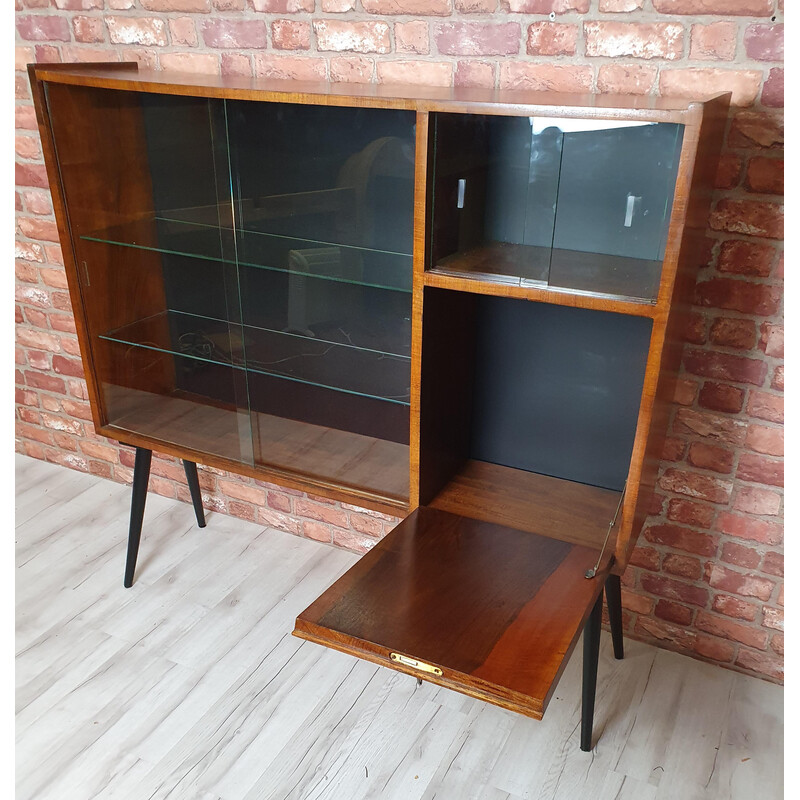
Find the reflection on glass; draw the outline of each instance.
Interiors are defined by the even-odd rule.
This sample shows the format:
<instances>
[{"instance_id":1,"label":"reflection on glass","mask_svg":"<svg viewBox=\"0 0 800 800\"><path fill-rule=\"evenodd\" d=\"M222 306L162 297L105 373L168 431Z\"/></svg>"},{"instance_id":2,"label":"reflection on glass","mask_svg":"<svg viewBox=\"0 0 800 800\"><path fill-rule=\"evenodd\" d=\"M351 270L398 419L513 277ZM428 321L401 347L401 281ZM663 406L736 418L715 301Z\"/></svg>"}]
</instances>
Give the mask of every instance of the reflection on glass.
<instances>
[{"instance_id":1,"label":"reflection on glass","mask_svg":"<svg viewBox=\"0 0 800 800\"><path fill-rule=\"evenodd\" d=\"M414 115L407 112L228 102L227 117L247 367L249 372L256 441L256 457L275 464L274 429L262 415L306 423L321 433L332 430L351 433L357 459L364 459L364 445L380 451L379 440L405 446L409 438L411 277L413 229ZM323 456L320 440L316 473L335 470L331 454Z\"/></svg>"},{"instance_id":2,"label":"reflection on glass","mask_svg":"<svg viewBox=\"0 0 800 800\"><path fill-rule=\"evenodd\" d=\"M438 271L509 284L557 287L579 292L652 300L656 296L665 248L683 129L677 124L531 117L503 118L437 114L434 121L435 130L433 219L429 264Z\"/></svg>"},{"instance_id":3,"label":"reflection on glass","mask_svg":"<svg viewBox=\"0 0 800 800\"><path fill-rule=\"evenodd\" d=\"M246 394L244 374L223 364L156 349L148 338L144 346L104 338L97 343L96 350L119 370L116 375L107 373L101 384L106 412L111 423L116 427L163 441L245 463L253 461L249 409L238 400Z\"/></svg>"},{"instance_id":4,"label":"reflection on glass","mask_svg":"<svg viewBox=\"0 0 800 800\"><path fill-rule=\"evenodd\" d=\"M367 339L355 339L342 329L330 330L327 339L313 335L302 335L283 330L233 325L227 320L173 311L168 311L100 335L101 339L130 345L162 353L179 355L187 360L220 365L262 373L288 380L359 395L407 406L409 402L407 378L410 356L379 350L366 345L376 343ZM193 371L186 366L187 375Z\"/></svg>"},{"instance_id":5,"label":"reflection on glass","mask_svg":"<svg viewBox=\"0 0 800 800\"><path fill-rule=\"evenodd\" d=\"M329 246L324 242L256 233L244 230L225 229L232 242L235 235L239 253L231 246L226 256L220 249L220 226L180 218L190 215L185 209L173 209L160 215L89 232L83 236L83 240L157 252L162 254L196 258L302 276L310 279L369 286L408 293L411 289L411 255L388 252L384 254L393 268L381 271L374 270L371 278L360 268L361 256L355 247L341 244ZM197 219L203 216L194 208L191 214ZM317 244L327 245L323 247L308 247Z\"/></svg>"},{"instance_id":6,"label":"reflection on glass","mask_svg":"<svg viewBox=\"0 0 800 800\"><path fill-rule=\"evenodd\" d=\"M240 461L260 463L403 500L408 496L408 466L415 114L406 112L214 100L86 89L83 107L70 112L100 130L113 116L120 140L95 149L75 170L74 196L88 173L103 186L116 187L113 199L83 190L79 201L90 206L71 222L91 282L119 300L112 308L88 309L108 421L113 425Z\"/></svg>"}]
</instances>

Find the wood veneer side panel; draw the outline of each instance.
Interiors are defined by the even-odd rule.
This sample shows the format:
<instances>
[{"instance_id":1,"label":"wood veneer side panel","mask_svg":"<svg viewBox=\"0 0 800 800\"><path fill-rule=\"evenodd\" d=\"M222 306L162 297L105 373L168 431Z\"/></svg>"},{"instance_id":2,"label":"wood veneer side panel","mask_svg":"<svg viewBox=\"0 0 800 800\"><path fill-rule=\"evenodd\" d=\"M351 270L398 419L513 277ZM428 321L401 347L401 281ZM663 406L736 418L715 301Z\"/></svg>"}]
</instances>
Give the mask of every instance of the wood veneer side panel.
<instances>
[{"instance_id":1,"label":"wood veneer side panel","mask_svg":"<svg viewBox=\"0 0 800 800\"><path fill-rule=\"evenodd\" d=\"M664 270L657 303L658 313L654 323L645 381L645 389L629 479L633 491L626 492L620 533L616 547L614 572L621 574L627 564L645 520L649 515L669 419L673 404L674 390L682 356L684 334L710 208L710 201L730 98L728 93L703 104L692 104L688 111Z\"/></svg>"},{"instance_id":2,"label":"wood veneer side panel","mask_svg":"<svg viewBox=\"0 0 800 800\"><path fill-rule=\"evenodd\" d=\"M476 333L476 297L466 293L426 288L424 302L422 367L421 374L419 504L425 505L431 502L445 485L453 478L470 456L470 445Z\"/></svg>"},{"instance_id":3,"label":"wood veneer side panel","mask_svg":"<svg viewBox=\"0 0 800 800\"><path fill-rule=\"evenodd\" d=\"M76 255L73 245L64 191L58 167L49 110L42 81L39 76L41 67L35 64L28 64L28 73L46 169L65 267L69 293L76 325L76 329L94 426L99 429L106 420L93 361L85 309L82 301L81 284ZM48 65L52 68L65 68L72 65ZM137 69L138 65L133 64L130 68Z\"/></svg>"},{"instance_id":4,"label":"wood veneer side panel","mask_svg":"<svg viewBox=\"0 0 800 800\"><path fill-rule=\"evenodd\" d=\"M154 200L141 95L53 84L47 94L56 163L65 200L75 262L87 273L80 278L81 297L99 394L104 383L167 393L176 388L174 363L166 359L155 360L143 350L129 350L121 360L110 345L97 337L107 332L163 312L166 306L161 253L157 253L158 236L153 218ZM146 220L140 227L145 243L154 248L145 250L86 240L85 235L133 220ZM160 317L161 337L169 337L165 318ZM105 412L113 413L106 397Z\"/></svg>"},{"instance_id":5,"label":"wood veneer side panel","mask_svg":"<svg viewBox=\"0 0 800 800\"><path fill-rule=\"evenodd\" d=\"M427 233L427 218L431 183L429 156L430 145L429 114L425 112L417 112L416 126L413 254L412 298L411 386L410 399L410 461L409 506L412 510L419 505L420 457L420 408L421 398L423 299Z\"/></svg>"},{"instance_id":6,"label":"wood veneer side panel","mask_svg":"<svg viewBox=\"0 0 800 800\"><path fill-rule=\"evenodd\" d=\"M658 416L655 400L658 383L669 308L688 205L689 190L695 165L699 132L699 120L695 114L683 120L684 130L665 255L660 279L643 386L640 408L621 515L622 517L615 547L615 571L621 574L627 564L627 555L635 545L640 529L634 524L634 512L640 501L652 496L650 469L645 459L648 450L656 449L660 452L663 445L662 422Z\"/></svg>"}]
</instances>

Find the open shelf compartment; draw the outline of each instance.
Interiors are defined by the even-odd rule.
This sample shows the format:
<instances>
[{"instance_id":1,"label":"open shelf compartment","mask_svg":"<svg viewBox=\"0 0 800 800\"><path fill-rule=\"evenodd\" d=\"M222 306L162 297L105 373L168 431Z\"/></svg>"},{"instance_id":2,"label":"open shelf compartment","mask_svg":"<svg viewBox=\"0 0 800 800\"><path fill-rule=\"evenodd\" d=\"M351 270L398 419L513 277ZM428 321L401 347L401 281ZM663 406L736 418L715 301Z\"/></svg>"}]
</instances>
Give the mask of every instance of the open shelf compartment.
<instances>
[{"instance_id":1,"label":"open shelf compartment","mask_svg":"<svg viewBox=\"0 0 800 800\"><path fill-rule=\"evenodd\" d=\"M599 595L610 567L639 408L651 321L641 317L425 287L420 410L420 506L297 618L294 634L538 719L542 716L564 666Z\"/></svg>"},{"instance_id":2,"label":"open shelf compartment","mask_svg":"<svg viewBox=\"0 0 800 800\"><path fill-rule=\"evenodd\" d=\"M565 502L571 502L571 485L587 487L577 493L598 498L599 504L586 507L589 520L601 512L606 526L628 478L641 403L652 322L644 317L426 287L424 302L420 420L420 505L434 504L439 496L462 497L474 508L492 508L523 529L527 502L532 516L537 512L537 495L557 490ZM503 496L508 506L491 499ZM448 509L464 514L464 507Z\"/></svg>"}]
</instances>

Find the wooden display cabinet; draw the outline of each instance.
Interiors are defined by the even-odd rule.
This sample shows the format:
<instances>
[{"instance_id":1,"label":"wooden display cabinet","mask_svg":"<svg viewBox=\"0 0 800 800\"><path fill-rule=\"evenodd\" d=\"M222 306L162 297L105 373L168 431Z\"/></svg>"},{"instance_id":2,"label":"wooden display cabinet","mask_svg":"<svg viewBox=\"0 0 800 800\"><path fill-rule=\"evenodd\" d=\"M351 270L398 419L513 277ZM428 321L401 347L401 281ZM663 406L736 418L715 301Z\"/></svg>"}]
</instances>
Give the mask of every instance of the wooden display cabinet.
<instances>
[{"instance_id":1,"label":"wooden display cabinet","mask_svg":"<svg viewBox=\"0 0 800 800\"><path fill-rule=\"evenodd\" d=\"M603 588L608 600L616 656L622 657L620 579L647 514L681 352L681 333L699 255L729 94L695 102L672 99L292 82L141 72L132 64L32 65L29 69L97 432L137 448L126 585L133 579L152 449L183 458L200 524L205 524L194 464L200 462L406 518L298 618L294 634L534 717L541 717L569 654L585 628L582 748L590 749Z\"/></svg>"}]
</instances>

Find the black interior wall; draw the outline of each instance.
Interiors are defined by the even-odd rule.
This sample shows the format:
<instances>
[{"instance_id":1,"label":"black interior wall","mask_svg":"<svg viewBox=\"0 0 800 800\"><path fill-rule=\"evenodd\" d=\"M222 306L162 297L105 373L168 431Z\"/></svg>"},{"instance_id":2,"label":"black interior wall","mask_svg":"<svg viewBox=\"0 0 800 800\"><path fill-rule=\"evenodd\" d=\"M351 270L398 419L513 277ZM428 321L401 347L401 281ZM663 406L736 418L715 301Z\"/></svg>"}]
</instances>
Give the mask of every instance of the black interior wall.
<instances>
[{"instance_id":1,"label":"black interior wall","mask_svg":"<svg viewBox=\"0 0 800 800\"><path fill-rule=\"evenodd\" d=\"M637 421L652 322L647 318L493 297L480 297L477 301L471 444L471 458L620 491L627 476Z\"/></svg>"}]
</instances>

